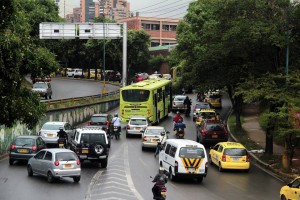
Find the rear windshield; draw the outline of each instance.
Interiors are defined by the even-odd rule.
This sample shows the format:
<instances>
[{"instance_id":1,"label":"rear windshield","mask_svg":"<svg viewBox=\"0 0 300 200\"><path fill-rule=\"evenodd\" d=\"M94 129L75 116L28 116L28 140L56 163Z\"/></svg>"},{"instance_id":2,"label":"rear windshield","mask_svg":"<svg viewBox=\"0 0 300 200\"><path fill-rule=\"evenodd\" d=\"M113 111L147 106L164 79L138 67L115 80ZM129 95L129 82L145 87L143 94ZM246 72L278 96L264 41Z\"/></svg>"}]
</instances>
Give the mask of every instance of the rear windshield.
<instances>
[{"instance_id":1,"label":"rear windshield","mask_svg":"<svg viewBox=\"0 0 300 200\"><path fill-rule=\"evenodd\" d=\"M205 109L210 108L210 107L208 103L205 103L201 104L196 104L196 108L199 109L203 109L204 108Z\"/></svg>"},{"instance_id":2,"label":"rear windshield","mask_svg":"<svg viewBox=\"0 0 300 200\"><path fill-rule=\"evenodd\" d=\"M159 135L163 132L165 131L162 129L147 129L147 132L146 130L145 134L152 135Z\"/></svg>"},{"instance_id":3,"label":"rear windshield","mask_svg":"<svg viewBox=\"0 0 300 200\"><path fill-rule=\"evenodd\" d=\"M33 83L33 88L47 88L47 84L43 83L35 83L34 85Z\"/></svg>"},{"instance_id":4,"label":"rear windshield","mask_svg":"<svg viewBox=\"0 0 300 200\"><path fill-rule=\"evenodd\" d=\"M44 130L59 130L60 127L63 127L63 125L51 124L44 124L42 128Z\"/></svg>"},{"instance_id":5,"label":"rear windshield","mask_svg":"<svg viewBox=\"0 0 300 200\"><path fill-rule=\"evenodd\" d=\"M99 122L106 123L107 119L105 116L94 116L91 118L91 122Z\"/></svg>"},{"instance_id":6,"label":"rear windshield","mask_svg":"<svg viewBox=\"0 0 300 200\"><path fill-rule=\"evenodd\" d=\"M147 124L147 120L145 119L131 119L130 122L131 125L146 125Z\"/></svg>"},{"instance_id":7,"label":"rear windshield","mask_svg":"<svg viewBox=\"0 0 300 200\"><path fill-rule=\"evenodd\" d=\"M200 116L204 118L208 118L209 119L216 116L217 115L213 112L200 112Z\"/></svg>"},{"instance_id":8,"label":"rear windshield","mask_svg":"<svg viewBox=\"0 0 300 200\"><path fill-rule=\"evenodd\" d=\"M205 156L204 150L202 148L192 147L182 147L181 149L180 147L179 157L186 158L204 158Z\"/></svg>"},{"instance_id":9,"label":"rear windshield","mask_svg":"<svg viewBox=\"0 0 300 200\"><path fill-rule=\"evenodd\" d=\"M106 144L105 135L103 134L97 134L89 133L86 133L82 134L81 138L80 143L88 143L90 144L95 143L100 144L98 143Z\"/></svg>"},{"instance_id":10,"label":"rear windshield","mask_svg":"<svg viewBox=\"0 0 300 200\"><path fill-rule=\"evenodd\" d=\"M59 152L61 153L56 153L55 158L55 160L62 161L76 161L78 158L76 154L72 152Z\"/></svg>"},{"instance_id":11,"label":"rear windshield","mask_svg":"<svg viewBox=\"0 0 300 200\"><path fill-rule=\"evenodd\" d=\"M176 97L175 96L174 101L184 101L185 99L185 97Z\"/></svg>"},{"instance_id":12,"label":"rear windshield","mask_svg":"<svg viewBox=\"0 0 300 200\"><path fill-rule=\"evenodd\" d=\"M209 130L219 131L224 129L224 125L222 124L207 124L206 129Z\"/></svg>"},{"instance_id":13,"label":"rear windshield","mask_svg":"<svg viewBox=\"0 0 300 200\"><path fill-rule=\"evenodd\" d=\"M18 146L33 146L35 144L34 139L30 138L17 138L15 142L15 145Z\"/></svg>"},{"instance_id":14,"label":"rear windshield","mask_svg":"<svg viewBox=\"0 0 300 200\"><path fill-rule=\"evenodd\" d=\"M150 91L146 90L123 90L122 93L122 97L124 101L129 102L143 102L148 101L150 93Z\"/></svg>"},{"instance_id":15,"label":"rear windshield","mask_svg":"<svg viewBox=\"0 0 300 200\"><path fill-rule=\"evenodd\" d=\"M234 156L246 156L247 154L247 153L246 149L238 148L227 148L229 149L225 149L224 152L225 155Z\"/></svg>"},{"instance_id":16,"label":"rear windshield","mask_svg":"<svg viewBox=\"0 0 300 200\"><path fill-rule=\"evenodd\" d=\"M213 94L209 95L209 98L215 99L216 98L221 98L221 95L219 94Z\"/></svg>"}]
</instances>

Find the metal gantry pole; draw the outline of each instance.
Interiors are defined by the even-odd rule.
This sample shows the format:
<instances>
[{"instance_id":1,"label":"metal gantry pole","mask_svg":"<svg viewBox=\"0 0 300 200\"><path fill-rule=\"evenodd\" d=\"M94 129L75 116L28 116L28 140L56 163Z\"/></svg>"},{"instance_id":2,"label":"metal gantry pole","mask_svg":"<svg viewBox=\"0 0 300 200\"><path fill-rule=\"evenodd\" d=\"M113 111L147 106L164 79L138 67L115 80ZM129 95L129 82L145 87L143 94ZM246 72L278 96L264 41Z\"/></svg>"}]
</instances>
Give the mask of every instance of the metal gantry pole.
<instances>
[{"instance_id":1,"label":"metal gantry pole","mask_svg":"<svg viewBox=\"0 0 300 200\"><path fill-rule=\"evenodd\" d=\"M123 66L122 70L123 69L122 86L125 87L127 82L127 22L124 22L123 25Z\"/></svg>"},{"instance_id":2,"label":"metal gantry pole","mask_svg":"<svg viewBox=\"0 0 300 200\"><path fill-rule=\"evenodd\" d=\"M105 64L105 13L104 15L105 10L104 7L106 0L102 0L102 4L103 16L103 79L104 77L103 82L102 94L106 94L107 93L106 86L106 81L105 83L106 79L105 81L106 77Z\"/></svg>"}]
</instances>

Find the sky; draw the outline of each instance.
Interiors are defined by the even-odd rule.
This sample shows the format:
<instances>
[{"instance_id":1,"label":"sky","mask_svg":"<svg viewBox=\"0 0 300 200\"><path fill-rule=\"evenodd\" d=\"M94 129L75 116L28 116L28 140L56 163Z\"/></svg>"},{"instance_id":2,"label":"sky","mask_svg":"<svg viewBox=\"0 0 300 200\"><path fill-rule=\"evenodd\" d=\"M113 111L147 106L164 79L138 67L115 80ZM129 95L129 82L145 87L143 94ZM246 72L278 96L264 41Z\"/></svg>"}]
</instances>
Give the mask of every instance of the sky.
<instances>
[{"instance_id":1,"label":"sky","mask_svg":"<svg viewBox=\"0 0 300 200\"><path fill-rule=\"evenodd\" d=\"M189 3L194 1L196 0L128 0L126 1L130 3L130 9L136 16L136 12L139 12L139 16L151 17L166 18L182 18L186 13ZM66 8L65 10L66 14L71 13L73 7L79 7L80 5L80 0L60 0L62 4L64 2L65 2Z\"/></svg>"}]
</instances>

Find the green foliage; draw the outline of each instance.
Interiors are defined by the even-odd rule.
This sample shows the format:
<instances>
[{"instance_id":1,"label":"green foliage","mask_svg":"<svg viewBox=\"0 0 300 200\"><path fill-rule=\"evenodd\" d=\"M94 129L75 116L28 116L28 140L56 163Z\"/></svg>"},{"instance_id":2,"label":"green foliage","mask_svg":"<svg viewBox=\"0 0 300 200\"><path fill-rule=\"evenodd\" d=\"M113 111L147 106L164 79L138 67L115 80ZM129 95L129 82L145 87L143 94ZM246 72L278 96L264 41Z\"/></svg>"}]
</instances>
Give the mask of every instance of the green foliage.
<instances>
[{"instance_id":1,"label":"green foliage","mask_svg":"<svg viewBox=\"0 0 300 200\"><path fill-rule=\"evenodd\" d=\"M166 57L164 56L160 54L156 56L151 56L150 60L149 61L150 68L151 66L154 71L158 71L162 64L168 62L168 57Z\"/></svg>"}]
</instances>

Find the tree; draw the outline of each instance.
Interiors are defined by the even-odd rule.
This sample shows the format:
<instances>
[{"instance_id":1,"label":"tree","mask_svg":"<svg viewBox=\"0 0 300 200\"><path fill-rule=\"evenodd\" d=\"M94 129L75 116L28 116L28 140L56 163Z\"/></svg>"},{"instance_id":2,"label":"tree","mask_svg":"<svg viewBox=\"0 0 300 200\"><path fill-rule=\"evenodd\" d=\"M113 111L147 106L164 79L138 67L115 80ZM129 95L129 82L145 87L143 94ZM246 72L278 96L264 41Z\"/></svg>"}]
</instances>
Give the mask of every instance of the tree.
<instances>
[{"instance_id":1,"label":"tree","mask_svg":"<svg viewBox=\"0 0 300 200\"><path fill-rule=\"evenodd\" d=\"M40 101L39 97L26 88L22 87L22 82L26 74L40 72L40 68L51 71L52 68L57 64L55 61L55 56L46 49L41 46L36 39L38 36L37 30L38 30L39 19L34 19L31 15L40 11L43 15L43 20L55 20L49 16L55 16L59 19L57 9L52 1L48 0L46 1L30 0L26 1L18 0L5 0L0 2L1 27L0 32L0 92L0 108L2 112L0 118L0 123L10 127L17 121L27 124L29 128L33 127L44 113L45 107Z\"/></svg>"}]
</instances>

